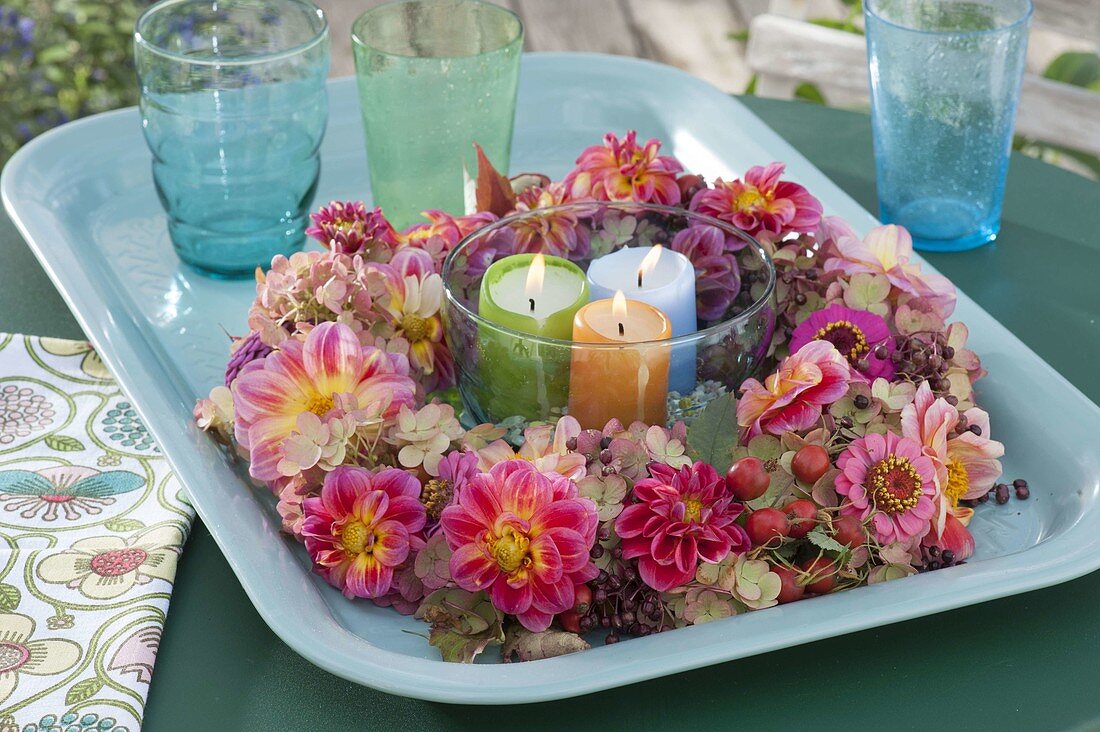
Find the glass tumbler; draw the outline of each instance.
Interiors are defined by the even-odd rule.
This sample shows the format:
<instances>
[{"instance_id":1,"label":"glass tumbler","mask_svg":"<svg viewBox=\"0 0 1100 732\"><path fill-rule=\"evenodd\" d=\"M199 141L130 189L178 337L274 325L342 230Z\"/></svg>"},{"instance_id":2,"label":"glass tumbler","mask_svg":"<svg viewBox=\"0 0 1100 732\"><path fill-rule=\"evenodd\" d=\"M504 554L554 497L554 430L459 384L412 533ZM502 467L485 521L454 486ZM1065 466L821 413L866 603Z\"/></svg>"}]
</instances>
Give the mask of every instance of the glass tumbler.
<instances>
[{"instance_id":1,"label":"glass tumbler","mask_svg":"<svg viewBox=\"0 0 1100 732\"><path fill-rule=\"evenodd\" d=\"M917 248L932 251L962 251L993 241L998 232L1014 122L1024 68L1031 0L866 0L864 4L872 102L872 116L881 220L909 228Z\"/></svg>"},{"instance_id":2,"label":"glass tumbler","mask_svg":"<svg viewBox=\"0 0 1100 732\"><path fill-rule=\"evenodd\" d=\"M288 255L301 248L320 169L319 147L327 122L326 78L329 64L328 27L323 13L308 0L162 0L142 14L135 29L135 61L141 88L140 106L145 137L153 155L154 183L168 218L169 234L179 258L206 274L224 277L244 276L269 263L275 254Z\"/></svg>"},{"instance_id":3,"label":"glass tumbler","mask_svg":"<svg viewBox=\"0 0 1100 732\"><path fill-rule=\"evenodd\" d=\"M353 24L352 33L359 94L365 132L373 200L399 230L415 222L420 212L434 208L461 215L464 208L464 171L476 175L475 143L479 143L497 170L508 171L523 32L522 22L512 11L478 0L406 0L382 5L367 11Z\"/></svg>"}]
</instances>

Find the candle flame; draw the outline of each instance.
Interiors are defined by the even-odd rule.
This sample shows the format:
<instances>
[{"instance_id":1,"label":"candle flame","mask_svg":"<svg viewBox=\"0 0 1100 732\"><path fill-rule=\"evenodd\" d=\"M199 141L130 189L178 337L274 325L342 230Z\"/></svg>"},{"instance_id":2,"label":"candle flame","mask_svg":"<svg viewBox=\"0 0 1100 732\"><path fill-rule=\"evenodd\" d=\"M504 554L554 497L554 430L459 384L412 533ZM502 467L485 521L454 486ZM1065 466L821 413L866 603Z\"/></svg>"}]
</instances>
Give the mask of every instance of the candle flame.
<instances>
[{"instance_id":1,"label":"candle flame","mask_svg":"<svg viewBox=\"0 0 1100 732\"><path fill-rule=\"evenodd\" d=\"M528 271L525 288L525 293L529 299L542 293L546 267L544 254L538 253L534 255Z\"/></svg>"},{"instance_id":2,"label":"candle flame","mask_svg":"<svg viewBox=\"0 0 1100 732\"><path fill-rule=\"evenodd\" d=\"M624 294L622 290L618 290L614 296L612 302L612 314L619 319L626 319L627 315L627 302Z\"/></svg>"},{"instance_id":3,"label":"candle flame","mask_svg":"<svg viewBox=\"0 0 1100 732\"><path fill-rule=\"evenodd\" d=\"M644 276L653 270L656 266L662 254L663 246L659 244L652 247L651 251L646 255L640 264L638 272L638 286L641 287Z\"/></svg>"}]
</instances>

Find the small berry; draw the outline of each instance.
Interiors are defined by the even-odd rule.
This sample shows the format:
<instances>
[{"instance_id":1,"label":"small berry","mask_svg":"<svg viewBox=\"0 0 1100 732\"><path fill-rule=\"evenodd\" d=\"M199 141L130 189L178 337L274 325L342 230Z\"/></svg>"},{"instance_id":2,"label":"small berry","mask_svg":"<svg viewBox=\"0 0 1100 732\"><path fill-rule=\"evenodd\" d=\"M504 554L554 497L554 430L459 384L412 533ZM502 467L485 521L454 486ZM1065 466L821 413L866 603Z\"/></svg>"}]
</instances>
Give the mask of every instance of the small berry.
<instances>
[{"instance_id":1,"label":"small berry","mask_svg":"<svg viewBox=\"0 0 1100 732\"><path fill-rule=\"evenodd\" d=\"M854 406L858 409L867 409L870 405L870 401L866 395L862 394L859 394L854 397L853 402Z\"/></svg>"},{"instance_id":2,"label":"small berry","mask_svg":"<svg viewBox=\"0 0 1100 732\"><path fill-rule=\"evenodd\" d=\"M797 479L809 484L813 484L827 472L832 465L827 451L821 445L811 445L802 446L795 454L791 463L791 469Z\"/></svg>"},{"instance_id":3,"label":"small berry","mask_svg":"<svg viewBox=\"0 0 1100 732\"><path fill-rule=\"evenodd\" d=\"M790 527L787 515L775 508L763 508L750 513L745 528L748 535L754 546L764 545L778 537L781 538L789 535Z\"/></svg>"},{"instance_id":4,"label":"small berry","mask_svg":"<svg viewBox=\"0 0 1100 732\"><path fill-rule=\"evenodd\" d=\"M995 498L997 503L1001 505L1008 503L1009 497L1008 486L1005 484L998 484L995 488Z\"/></svg>"}]
</instances>

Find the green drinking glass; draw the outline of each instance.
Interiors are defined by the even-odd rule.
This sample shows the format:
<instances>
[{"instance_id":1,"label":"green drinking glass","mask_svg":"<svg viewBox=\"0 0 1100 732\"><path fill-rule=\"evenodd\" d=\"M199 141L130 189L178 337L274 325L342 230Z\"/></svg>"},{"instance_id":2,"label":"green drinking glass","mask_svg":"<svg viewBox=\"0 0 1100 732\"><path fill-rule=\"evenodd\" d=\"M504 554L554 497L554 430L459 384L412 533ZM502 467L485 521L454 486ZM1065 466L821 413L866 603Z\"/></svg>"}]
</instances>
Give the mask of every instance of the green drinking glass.
<instances>
[{"instance_id":1,"label":"green drinking glass","mask_svg":"<svg viewBox=\"0 0 1100 732\"><path fill-rule=\"evenodd\" d=\"M433 208L460 215L464 208L464 173L476 174L475 142L480 145L497 170L508 171L523 34L522 21L510 10L479 0L404 0L379 6L362 14L353 25L352 33L359 94L365 132L373 200L399 230L416 222L421 212Z\"/></svg>"}]
</instances>

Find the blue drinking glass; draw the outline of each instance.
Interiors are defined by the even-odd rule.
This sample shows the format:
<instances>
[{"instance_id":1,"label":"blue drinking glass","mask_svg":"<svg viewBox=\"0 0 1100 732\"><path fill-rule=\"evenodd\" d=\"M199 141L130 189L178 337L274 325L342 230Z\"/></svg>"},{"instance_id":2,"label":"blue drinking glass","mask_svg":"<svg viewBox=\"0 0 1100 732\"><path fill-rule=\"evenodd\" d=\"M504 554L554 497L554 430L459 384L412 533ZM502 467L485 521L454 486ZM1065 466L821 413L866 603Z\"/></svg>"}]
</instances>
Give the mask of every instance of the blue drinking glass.
<instances>
[{"instance_id":1,"label":"blue drinking glass","mask_svg":"<svg viewBox=\"0 0 1100 732\"><path fill-rule=\"evenodd\" d=\"M270 263L272 256L300 250L320 171L319 147L327 122L326 78L329 64L328 25L322 12L308 0L164 0L149 8L139 19L135 31L135 60L140 86L144 135L153 154L154 183L168 218L168 231L180 259L206 274L223 277L245 276Z\"/></svg>"},{"instance_id":2,"label":"blue drinking glass","mask_svg":"<svg viewBox=\"0 0 1100 732\"><path fill-rule=\"evenodd\" d=\"M963 251L993 241L998 232L1015 115L1023 72L1032 6L1030 0L864 0L872 105L872 118L881 220L908 228L918 249L937 251Z\"/></svg>"}]
</instances>

